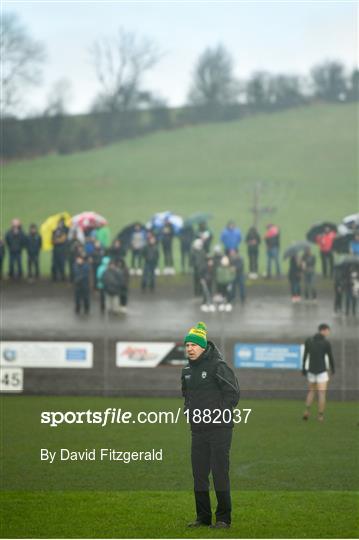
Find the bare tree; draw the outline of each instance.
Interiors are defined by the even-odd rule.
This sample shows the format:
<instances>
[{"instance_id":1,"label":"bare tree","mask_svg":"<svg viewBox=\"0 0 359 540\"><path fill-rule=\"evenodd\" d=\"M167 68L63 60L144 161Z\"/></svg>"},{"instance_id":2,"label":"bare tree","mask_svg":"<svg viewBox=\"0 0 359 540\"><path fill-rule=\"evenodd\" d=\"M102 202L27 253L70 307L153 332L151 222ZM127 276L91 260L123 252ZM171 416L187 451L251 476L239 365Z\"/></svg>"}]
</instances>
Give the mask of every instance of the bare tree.
<instances>
[{"instance_id":1,"label":"bare tree","mask_svg":"<svg viewBox=\"0 0 359 540\"><path fill-rule=\"evenodd\" d=\"M252 205L249 209L253 216L253 225L257 228L265 216L270 219L269 216L276 214L277 211L285 205L289 204L293 197L291 190L287 183L280 180L257 180L254 185L251 183L244 187L243 192L249 193L252 199Z\"/></svg>"},{"instance_id":2,"label":"bare tree","mask_svg":"<svg viewBox=\"0 0 359 540\"><path fill-rule=\"evenodd\" d=\"M215 106L232 104L236 102L239 92L239 85L233 74L233 61L231 55L222 45L218 45L215 49L207 48L200 56L197 62L194 73L192 86L190 90L188 98L190 102L196 105L206 105Z\"/></svg>"},{"instance_id":3,"label":"bare tree","mask_svg":"<svg viewBox=\"0 0 359 540\"><path fill-rule=\"evenodd\" d=\"M66 114L68 104L71 98L71 84L69 80L65 78L62 78L55 82L47 96L47 104L44 111L44 116L62 116Z\"/></svg>"},{"instance_id":4,"label":"bare tree","mask_svg":"<svg viewBox=\"0 0 359 540\"><path fill-rule=\"evenodd\" d=\"M354 69L351 73L350 77L349 90L349 98L353 101L359 101L359 71L358 69Z\"/></svg>"},{"instance_id":5,"label":"bare tree","mask_svg":"<svg viewBox=\"0 0 359 540\"><path fill-rule=\"evenodd\" d=\"M2 114L11 114L20 104L22 100L19 94L24 95L23 88L28 85L35 85L39 83L41 78L41 66L45 59L45 53L44 46L39 42L34 40L28 33L26 29L21 23L16 15L12 13L2 13L1 18L0 41L0 53L2 61L1 72L1 110Z\"/></svg>"},{"instance_id":6,"label":"bare tree","mask_svg":"<svg viewBox=\"0 0 359 540\"><path fill-rule=\"evenodd\" d=\"M271 76L269 73L262 71L258 71L252 75L247 83L246 88L246 95L248 103L255 106L259 108L264 107L270 103L271 96L270 95L270 90Z\"/></svg>"},{"instance_id":7,"label":"bare tree","mask_svg":"<svg viewBox=\"0 0 359 540\"><path fill-rule=\"evenodd\" d=\"M330 101L340 101L345 100L347 91L346 82L345 67L341 62L335 61L328 61L312 68L311 73L312 80L313 82L315 95L320 98Z\"/></svg>"},{"instance_id":8,"label":"bare tree","mask_svg":"<svg viewBox=\"0 0 359 540\"><path fill-rule=\"evenodd\" d=\"M155 66L163 55L154 41L147 38L140 38L133 33L120 29L116 39L105 39L97 40L91 48L90 52L98 80L101 86L101 90L94 103L94 109L108 112L125 111L137 108L139 104L150 102L152 94L142 88L144 74Z\"/></svg>"},{"instance_id":9,"label":"bare tree","mask_svg":"<svg viewBox=\"0 0 359 540\"><path fill-rule=\"evenodd\" d=\"M289 107L301 104L305 101L301 87L301 79L297 76L281 74L272 77L270 83L270 101L277 106Z\"/></svg>"}]
</instances>

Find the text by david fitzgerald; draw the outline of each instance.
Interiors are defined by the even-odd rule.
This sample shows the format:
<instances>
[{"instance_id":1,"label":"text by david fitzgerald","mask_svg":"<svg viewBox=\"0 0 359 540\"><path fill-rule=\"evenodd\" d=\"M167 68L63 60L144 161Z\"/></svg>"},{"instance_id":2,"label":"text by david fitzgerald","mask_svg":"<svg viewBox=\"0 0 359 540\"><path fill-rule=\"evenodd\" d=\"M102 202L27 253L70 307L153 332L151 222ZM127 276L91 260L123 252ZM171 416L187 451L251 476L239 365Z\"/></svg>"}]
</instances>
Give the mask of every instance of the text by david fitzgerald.
<instances>
[{"instance_id":1,"label":"text by david fitzgerald","mask_svg":"<svg viewBox=\"0 0 359 540\"><path fill-rule=\"evenodd\" d=\"M77 450L71 450L67 448L62 448L56 451L43 448L40 451L40 460L51 464L57 461L116 461L125 463L129 463L133 461L163 461L163 449L153 449L146 451L126 451L106 448L94 449L85 449L81 451Z\"/></svg>"}]
</instances>

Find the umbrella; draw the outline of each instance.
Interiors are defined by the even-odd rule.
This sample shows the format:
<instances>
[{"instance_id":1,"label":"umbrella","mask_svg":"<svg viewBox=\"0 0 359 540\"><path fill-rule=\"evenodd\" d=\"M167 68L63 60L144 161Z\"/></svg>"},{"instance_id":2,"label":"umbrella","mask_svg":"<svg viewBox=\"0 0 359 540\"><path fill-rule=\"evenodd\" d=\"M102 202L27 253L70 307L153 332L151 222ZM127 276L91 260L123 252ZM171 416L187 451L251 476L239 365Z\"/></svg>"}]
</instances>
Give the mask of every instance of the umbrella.
<instances>
[{"instance_id":1,"label":"umbrella","mask_svg":"<svg viewBox=\"0 0 359 540\"><path fill-rule=\"evenodd\" d=\"M295 255L300 252L305 250L306 249L311 247L309 242L305 241L302 241L294 243L292 245L287 248L283 255L284 260L285 259L289 258L293 255Z\"/></svg>"},{"instance_id":2,"label":"umbrella","mask_svg":"<svg viewBox=\"0 0 359 540\"><path fill-rule=\"evenodd\" d=\"M346 233L347 234L337 236L334 240L333 243L333 249L336 253L343 254L349 253L350 243L353 239L354 238L354 234L350 232Z\"/></svg>"},{"instance_id":3,"label":"umbrella","mask_svg":"<svg viewBox=\"0 0 359 540\"><path fill-rule=\"evenodd\" d=\"M135 225L140 225L142 231L146 231L146 228L142 223L136 222L133 223L126 226L118 233L117 237L121 242L121 243L126 252L130 245L132 235L135 230Z\"/></svg>"},{"instance_id":4,"label":"umbrella","mask_svg":"<svg viewBox=\"0 0 359 540\"><path fill-rule=\"evenodd\" d=\"M184 221L185 226L191 226L205 222L206 222L213 217L211 213L205 213L197 212L188 218Z\"/></svg>"},{"instance_id":5,"label":"umbrella","mask_svg":"<svg viewBox=\"0 0 359 540\"><path fill-rule=\"evenodd\" d=\"M337 267L341 267L345 266L354 265L359 266L359 256L357 255L345 255L341 260L340 262L336 264Z\"/></svg>"},{"instance_id":6,"label":"umbrella","mask_svg":"<svg viewBox=\"0 0 359 540\"><path fill-rule=\"evenodd\" d=\"M162 229L166 221L170 223L173 226L175 234L179 233L183 227L183 217L176 215L169 211L164 211L166 212L157 213L153 216L148 224L147 223L148 228L153 228L158 230Z\"/></svg>"},{"instance_id":7,"label":"umbrella","mask_svg":"<svg viewBox=\"0 0 359 540\"><path fill-rule=\"evenodd\" d=\"M107 221L104 217L97 213L92 211L86 211L76 215L72 217L72 225L80 228L84 230L91 228L98 228L107 225Z\"/></svg>"},{"instance_id":8,"label":"umbrella","mask_svg":"<svg viewBox=\"0 0 359 540\"><path fill-rule=\"evenodd\" d=\"M313 243L316 243L316 240L317 236L323 234L325 229L328 228L332 231L336 232L337 230L337 225L331 222L319 222L321 223L314 224L307 233L306 236L307 240Z\"/></svg>"},{"instance_id":9,"label":"umbrella","mask_svg":"<svg viewBox=\"0 0 359 540\"><path fill-rule=\"evenodd\" d=\"M343 218L343 220L342 220L345 225L350 228L354 228L359 226L359 213L355 214L349 215Z\"/></svg>"},{"instance_id":10,"label":"umbrella","mask_svg":"<svg viewBox=\"0 0 359 540\"><path fill-rule=\"evenodd\" d=\"M42 249L47 252L53 248L52 241L52 233L56 228L60 219L64 218L66 227L70 227L71 223L71 215L67 212L62 212L50 216L41 224L40 229L40 234L42 238Z\"/></svg>"}]
</instances>

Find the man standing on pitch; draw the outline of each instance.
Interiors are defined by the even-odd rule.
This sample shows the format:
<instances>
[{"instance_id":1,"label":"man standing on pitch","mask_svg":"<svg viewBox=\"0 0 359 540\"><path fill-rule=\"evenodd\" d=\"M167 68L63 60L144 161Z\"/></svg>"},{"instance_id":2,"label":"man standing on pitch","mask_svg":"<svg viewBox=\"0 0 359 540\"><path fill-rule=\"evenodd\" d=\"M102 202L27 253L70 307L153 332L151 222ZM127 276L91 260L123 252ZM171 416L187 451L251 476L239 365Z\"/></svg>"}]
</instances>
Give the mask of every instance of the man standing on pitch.
<instances>
[{"instance_id":1,"label":"man standing on pitch","mask_svg":"<svg viewBox=\"0 0 359 540\"><path fill-rule=\"evenodd\" d=\"M231 523L231 505L229 471L229 458L233 427L232 410L237 404L239 399L239 387L238 382L231 368L227 366L219 351L211 341L207 341L207 329L204 323L200 322L188 332L184 339L188 364L182 371L182 393L185 400L184 407L187 418L191 425L192 437L191 455L196 511L196 519L188 525L192 527L211 526L212 516L209 492L209 475L211 471L217 498L216 522L213 528L229 528Z\"/></svg>"},{"instance_id":2,"label":"man standing on pitch","mask_svg":"<svg viewBox=\"0 0 359 540\"><path fill-rule=\"evenodd\" d=\"M333 375L335 371L334 362L331 346L327 338L330 333L330 326L324 323L319 325L318 329L318 333L306 340L303 358L302 373L307 376L309 388L306 400L306 408L303 416L303 420L308 420L310 413L310 408L313 402L316 390L318 393L318 420L323 422L326 399L326 394L329 378L328 371L330 370Z\"/></svg>"}]
</instances>

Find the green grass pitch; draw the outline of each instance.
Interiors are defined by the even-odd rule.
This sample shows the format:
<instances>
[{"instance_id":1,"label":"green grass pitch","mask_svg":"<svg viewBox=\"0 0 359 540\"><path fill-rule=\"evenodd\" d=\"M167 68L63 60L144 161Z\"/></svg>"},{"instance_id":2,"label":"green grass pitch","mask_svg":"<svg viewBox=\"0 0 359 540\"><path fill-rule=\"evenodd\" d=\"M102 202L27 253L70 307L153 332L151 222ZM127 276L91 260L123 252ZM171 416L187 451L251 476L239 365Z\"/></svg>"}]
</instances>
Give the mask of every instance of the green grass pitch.
<instances>
[{"instance_id":1,"label":"green grass pitch","mask_svg":"<svg viewBox=\"0 0 359 540\"><path fill-rule=\"evenodd\" d=\"M247 425L239 424L235 428L231 453L231 473L233 508L233 524L230 531L186 530L186 523L194 518L194 510L189 452L190 432L182 417L177 425L129 425L111 424L103 428L92 425L63 425L53 429L40 424L40 411L69 411L104 410L110 406L133 412L175 410L183 403L179 399L133 398L45 397L2 396L2 489L0 503L1 536L8 538L116 538L210 538L214 537L241 538L354 538L358 536L358 408L352 403L329 402L324 424L318 423L314 414L308 423L301 421L303 404L297 401L281 400L241 400L239 408L252 408ZM57 462L52 465L40 462L39 451L43 447L53 449L64 448L76 449L108 447L125 450L146 450L152 448L163 448L164 461L156 463Z\"/></svg>"}]
</instances>

